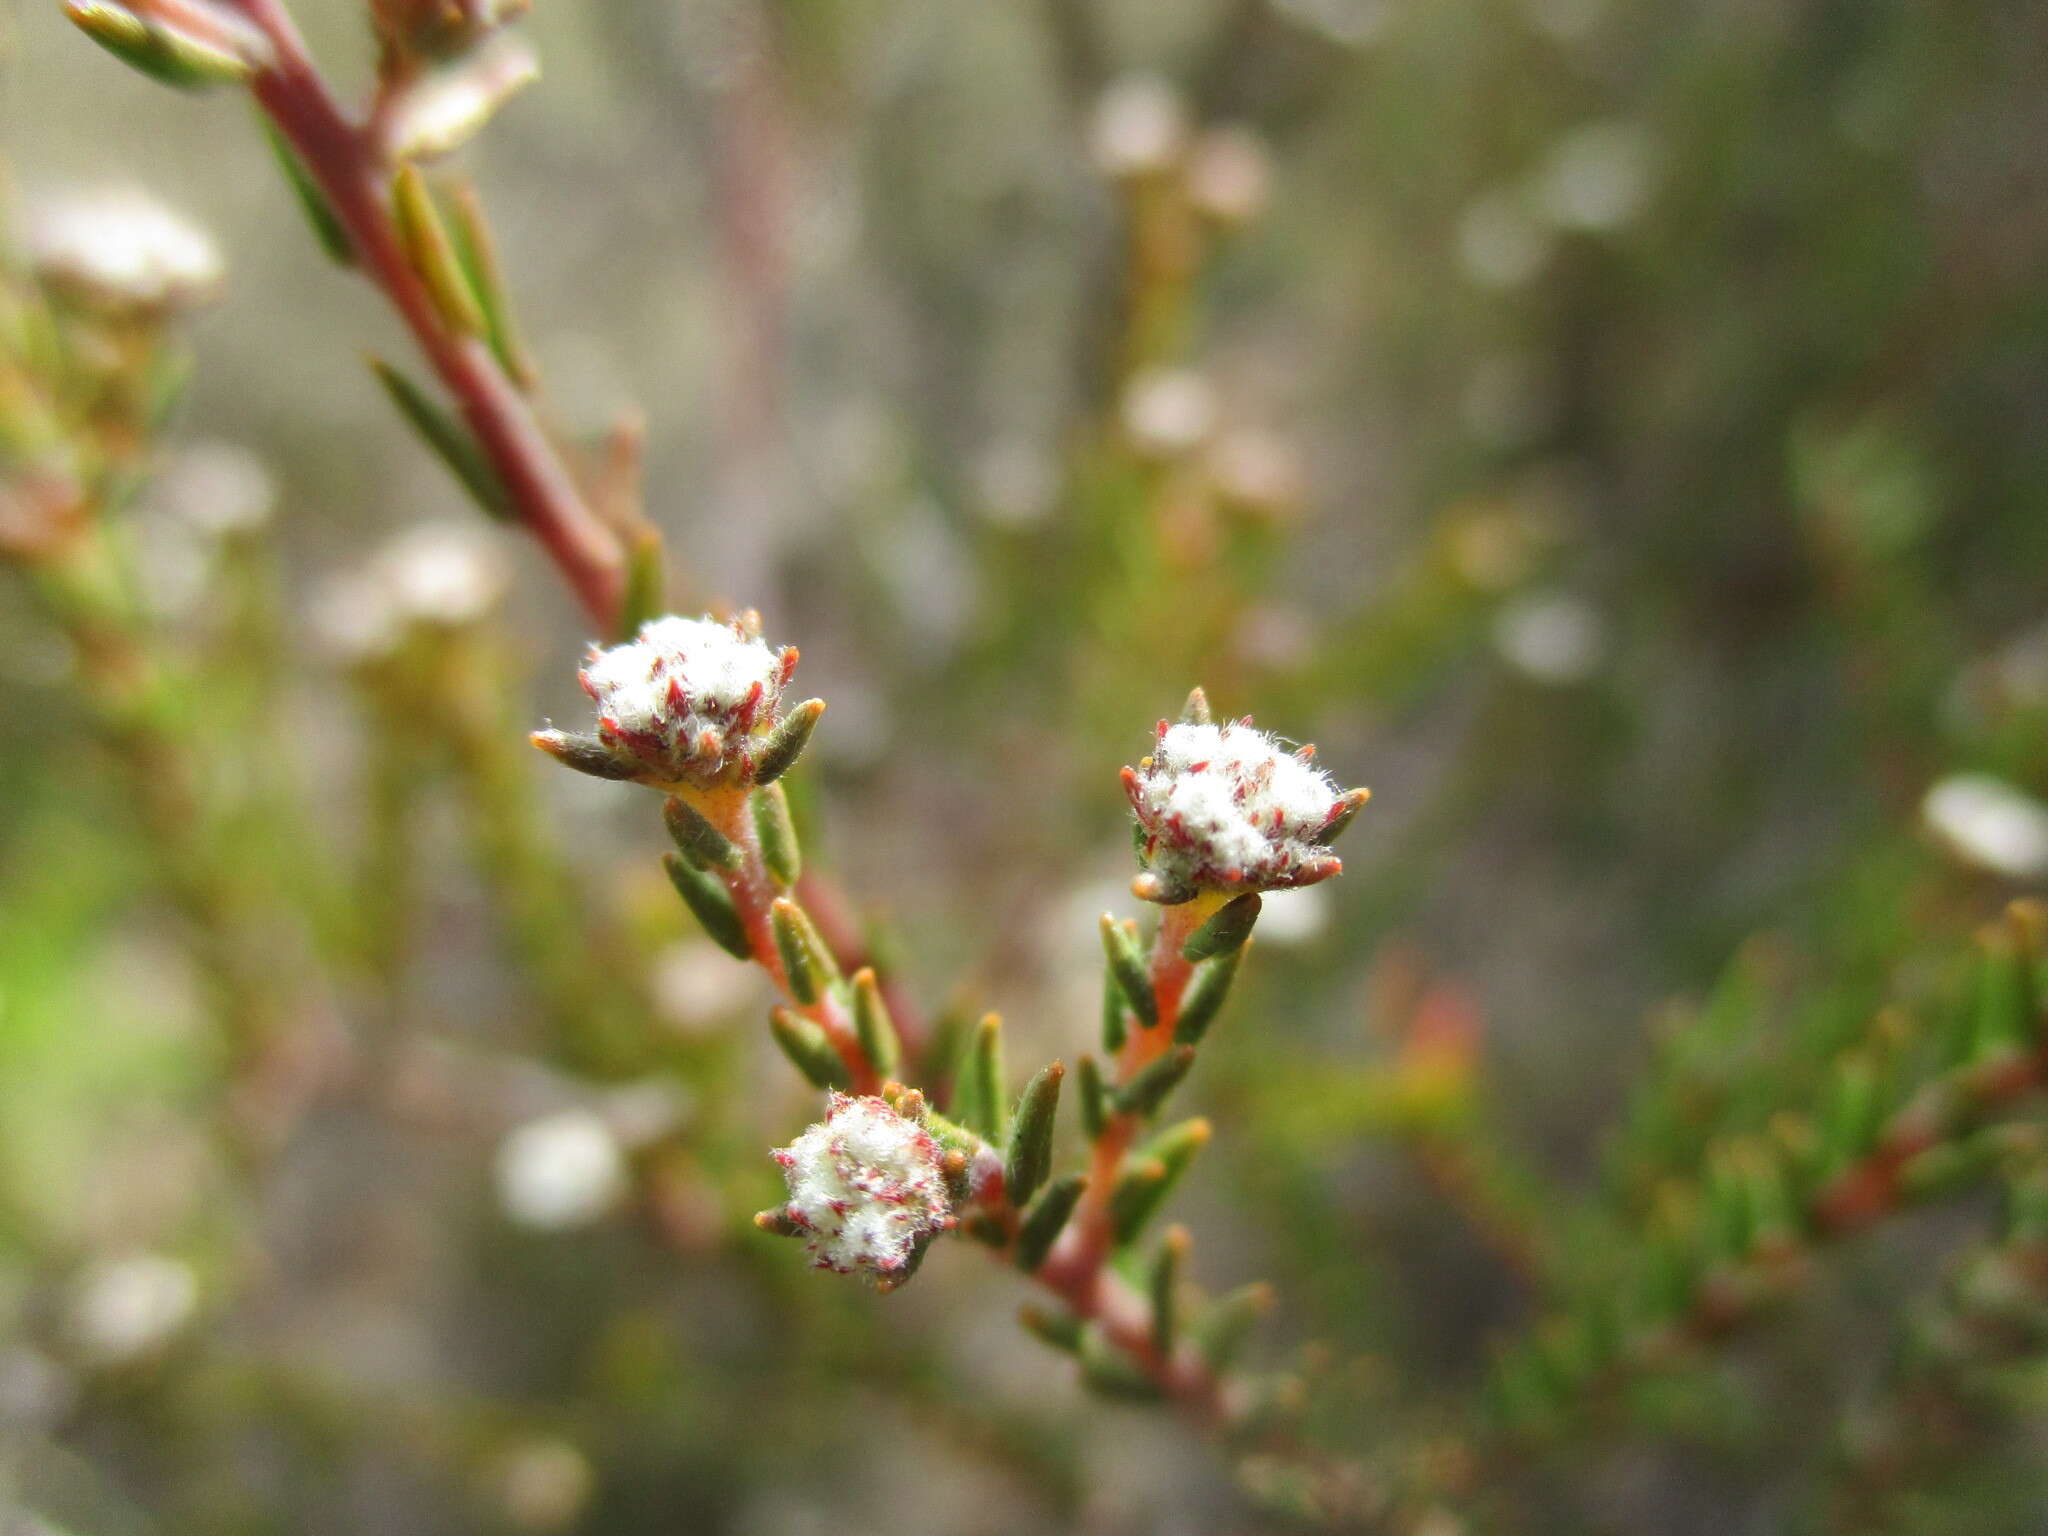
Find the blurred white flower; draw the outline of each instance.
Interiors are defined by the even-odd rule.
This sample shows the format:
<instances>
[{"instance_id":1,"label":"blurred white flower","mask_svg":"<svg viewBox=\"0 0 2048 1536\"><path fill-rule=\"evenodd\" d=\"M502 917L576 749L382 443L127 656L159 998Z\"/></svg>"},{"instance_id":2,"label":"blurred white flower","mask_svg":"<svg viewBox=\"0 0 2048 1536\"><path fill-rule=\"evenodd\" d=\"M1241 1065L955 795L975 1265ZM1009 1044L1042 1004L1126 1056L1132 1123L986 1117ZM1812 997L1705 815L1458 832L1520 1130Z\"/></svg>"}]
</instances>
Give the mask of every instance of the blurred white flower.
<instances>
[{"instance_id":1,"label":"blurred white flower","mask_svg":"<svg viewBox=\"0 0 2048 1536\"><path fill-rule=\"evenodd\" d=\"M1214 389L1203 376L1194 370L1152 367L1140 370L1128 381L1119 407L1123 429L1134 450L1146 456L1163 459L1181 456L1200 446L1214 429L1219 409Z\"/></svg>"},{"instance_id":2,"label":"blurred white flower","mask_svg":"<svg viewBox=\"0 0 2048 1536\"><path fill-rule=\"evenodd\" d=\"M547 1231L572 1229L599 1221L617 1205L627 1189L627 1162L617 1137L601 1117L587 1110L572 1108L519 1125L501 1142L494 1165L499 1202L509 1218L520 1225Z\"/></svg>"},{"instance_id":3,"label":"blurred white flower","mask_svg":"<svg viewBox=\"0 0 2048 1536\"><path fill-rule=\"evenodd\" d=\"M1558 686L1580 683L1592 675L1604 661L1607 648L1606 626L1598 611L1581 598L1561 593L1531 593L1507 603L1496 617L1492 633L1496 649L1508 664L1537 682Z\"/></svg>"},{"instance_id":4,"label":"blurred white flower","mask_svg":"<svg viewBox=\"0 0 2048 1536\"><path fill-rule=\"evenodd\" d=\"M195 1313L199 1297L198 1281L191 1267L178 1260L150 1252L94 1261L73 1282L66 1311L67 1332L81 1351L104 1365L121 1364L157 1349L181 1330Z\"/></svg>"},{"instance_id":5,"label":"blurred white flower","mask_svg":"<svg viewBox=\"0 0 2048 1536\"><path fill-rule=\"evenodd\" d=\"M451 627L472 623L485 616L503 596L510 575L502 547L490 534L469 524L427 523L406 530L386 545L376 561L377 574L387 583L401 619L417 624Z\"/></svg>"},{"instance_id":6,"label":"blurred white flower","mask_svg":"<svg viewBox=\"0 0 2048 1536\"><path fill-rule=\"evenodd\" d=\"M738 1012L753 1005L758 997L756 976L715 945L700 939L679 941L666 946L653 958L650 981L653 1006L662 1021L684 1034L703 1033L729 1021Z\"/></svg>"},{"instance_id":7,"label":"blurred white flower","mask_svg":"<svg viewBox=\"0 0 2048 1536\"><path fill-rule=\"evenodd\" d=\"M310 626L323 651L342 665L376 661L398 649L411 628L458 628L484 618L502 599L511 576L502 546L489 532L463 523L427 523L407 529L388 541L361 570L329 578L316 590L309 604Z\"/></svg>"},{"instance_id":8,"label":"blurred white flower","mask_svg":"<svg viewBox=\"0 0 2048 1536\"><path fill-rule=\"evenodd\" d=\"M337 666L352 666L377 660L396 651L405 633L391 592L364 572L350 572L327 577L314 588L306 607L306 623L318 651Z\"/></svg>"},{"instance_id":9,"label":"blurred white flower","mask_svg":"<svg viewBox=\"0 0 2048 1536\"><path fill-rule=\"evenodd\" d=\"M1186 169L1186 186L1189 200L1200 213L1226 227L1238 227L1257 217L1267 203L1272 175L1270 158L1260 137L1250 129L1234 124L1202 132L1191 148Z\"/></svg>"},{"instance_id":10,"label":"blurred white flower","mask_svg":"<svg viewBox=\"0 0 2048 1536\"><path fill-rule=\"evenodd\" d=\"M1305 478L1299 454L1292 442L1277 433L1254 427L1238 427L1222 433L1208 454L1208 469L1216 490L1229 503L1264 517L1285 517L1299 510L1305 494Z\"/></svg>"},{"instance_id":11,"label":"blurred white flower","mask_svg":"<svg viewBox=\"0 0 2048 1536\"><path fill-rule=\"evenodd\" d=\"M1518 190L1500 189L1477 196L1465 209L1458 223L1457 250L1461 268L1472 282L1487 288L1504 290L1525 284L1537 275L1549 259L1555 244L1551 232L1533 217L1522 194Z\"/></svg>"},{"instance_id":12,"label":"blurred white flower","mask_svg":"<svg viewBox=\"0 0 2048 1536\"><path fill-rule=\"evenodd\" d=\"M1162 174L1180 158L1189 134L1188 112L1180 95L1168 81L1153 74L1130 74L1111 83L1097 103L1089 134L1090 157L1100 174L1117 180Z\"/></svg>"},{"instance_id":13,"label":"blurred white flower","mask_svg":"<svg viewBox=\"0 0 2048 1536\"><path fill-rule=\"evenodd\" d=\"M501 1501L511 1525L523 1531L548 1532L563 1529L573 1524L588 1503L595 1480L588 1458L573 1444L551 1437L536 1437L509 1448L500 1458L498 1479Z\"/></svg>"},{"instance_id":14,"label":"blurred white flower","mask_svg":"<svg viewBox=\"0 0 2048 1536\"><path fill-rule=\"evenodd\" d=\"M150 504L207 535L223 538L256 532L268 524L276 504L277 490L275 481L261 459L248 450L230 442L197 442L176 451L155 477L149 492Z\"/></svg>"},{"instance_id":15,"label":"blurred white flower","mask_svg":"<svg viewBox=\"0 0 2048 1536\"><path fill-rule=\"evenodd\" d=\"M84 301L115 311L137 309L160 310L186 306L207 297L220 281L225 268L218 248L208 232L146 193L125 187L76 192L52 200L32 211L24 235L28 257L41 278Z\"/></svg>"},{"instance_id":16,"label":"blurred white flower","mask_svg":"<svg viewBox=\"0 0 2048 1536\"><path fill-rule=\"evenodd\" d=\"M1654 142L1640 125L1619 121L1589 124L1568 132L1554 145L1535 181L1539 206L1560 227L1599 232L1615 231L1633 220L1645 207L1652 189L1655 167Z\"/></svg>"},{"instance_id":17,"label":"blurred white flower","mask_svg":"<svg viewBox=\"0 0 2048 1536\"><path fill-rule=\"evenodd\" d=\"M1922 802L1924 825L1961 861L2012 880L2032 880L2048 874L2048 807L2002 780L1985 774L1965 773L1945 777L1932 786Z\"/></svg>"}]
</instances>

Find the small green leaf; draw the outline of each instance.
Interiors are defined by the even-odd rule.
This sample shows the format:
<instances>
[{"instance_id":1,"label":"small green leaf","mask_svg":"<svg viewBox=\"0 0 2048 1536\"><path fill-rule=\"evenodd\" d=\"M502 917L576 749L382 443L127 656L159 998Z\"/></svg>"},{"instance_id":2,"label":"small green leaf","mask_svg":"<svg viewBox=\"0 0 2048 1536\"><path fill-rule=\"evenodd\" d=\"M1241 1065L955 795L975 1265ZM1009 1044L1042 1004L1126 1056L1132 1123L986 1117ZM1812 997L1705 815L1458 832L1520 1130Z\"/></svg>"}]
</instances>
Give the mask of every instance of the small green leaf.
<instances>
[{"instance_id":1,"label":"small green leaf","mask_svg":"<svg viewBox=\"0 0 2048 1536\"><path fill-rule=\"evenodd\" d=\"M565 766L594 777L614 781L632 781L642 776L646 771L643 765L622 759L596 737L550 729L532 733L529 739L534 746L547 753Z\"/></svg>"},{"instance_id":2,"label":"small green leaf","mask_svg":"<svg viewBox=\"0 0 2048 1536\"><path fill-rule=\"evenodd\" d=\"M1357 788L1346 792L1337 811L1325 825L1309 840L1319 845L1327 846L1334 842L1349 825L1370 798L1369 791L1363 788Z\"/></svg>"},{"instance_id":3,"label":"small green leaf","mask_svg":"<svg viewBox=\"0 0 2048 1536\"><path fill-rule=\"evenodd\" d=\"M964 1124L993 1143L1002 1142L1008 1114L1000 1015L990 1012L981 1019L970 1038L955 1093L954 1113Z\"/></svg>"},{"instance_id":4,"label":"small green leaf","mask_svg":"<svg viewBox=\"0 0 2048 1536\"><path fill-rule=\"evenodd\" d=\"M854 1020L858 1039L865 1057L877 1075L886 1078L894 1076L899 1066L901 1053L900 1041L873 967L867 967L856 973L852 980Z\"/></svg>"},{"instance_id":5,"label":"small green leaf","mask_svg":"<svg viewBox=\"0 0 2048 1536\"><path fill-rule=\"evenodd\" d=\"M1131 1157L1112 1194L1110 1205L1113 1231L1119 1244L1127 1244L1138 1236L1212 1134L1209 1122L1200 1118L1181 1123L1160 1134Z\"/></svg>"},{"instance_id":6,"label":"small green leaf","mask_svg":"<svg viewBox=\"0 0 2048 1536\"><path fill-rule=\"evenodd\" d=\"M1099 1139L1113 1112L1108 1089L1094 1056L1083 1054L1077 1062L1077 1094L1083 1133L1091 1143Z\"/></svg>"},{"instance_id":7,"label":"small green leaf","mask_svg":"<svg viewBox=\"0 0 2048 1536\"><path fill-rule=\"evenodd\" d=\"M771 922L775 940L791 992L801 1004L810 1005L840 979L836 964L808 915L793 900L778 898L771 906Z\"/></svg>"},{"instance_id":8,"label":"small green leaf","mask_svg":"<svg viewBox=\"0 0 2048 1536\"><path fill-rule=\"evenodd\" d=\"M412 268L424 283L444 323L458 335L483 336L488 331L483 306L461 262L422 172L411 162L400 164L392 178L392 206L395 226Z\"/></svg>"},{"instance_id":9,"label":"small green leaf","mask_svg":"<svg viewBox=\"0 0 2048 1536\"><path fill-rule=\"evenodd\" d=\"M1273 1308L1274 1296L1272 1287L1264 1282L1254 1282L1233 1290L1203 1309L1190 1323L1188 1333L1190 1342L1213 1371L1220 1373L1228 1370L1235 1362L1256 1323Z\"/></svg>"},{"instance_id":10,"label":"small green leaf","mask_svg":"<svg viewBox=\"0 0 2048 1536\"><path fill-rule=\"evenodd\" d=\"M795 885L801 873L801 855L796 828L784 787L777 782L758 790L752 795L752 813L763 862L778 885L785 889Z\"/></svg>"},{"instance_id":11,"label":"small green leaf","mask_svg":"<svg viewBox=\"0 0 2048 1536\"><path fill-rule=\"evenodd\" d=\"M1050 1173L1054 1130L1061 1085L1065 1072L1064 1064L1056 1060L1035 1074L1018 1100L1010 1134L1006 1163L1006 1185L1010 1200L1018 1206L1028 1202Z\"/></svg>"},{"instance_id":12,"label":"small green leaf","mask_svg":"<svg viewBox=\"0 0 2048 1536\"><path fill-rule=\"evenodd\" d=\"M1159 1020L1157 999L1135 937L1111 914L1105 912L1100 919L1100 929L1110 976L1131 1010L1147 1028L1155 1026Z\"/></svg>"},{"instance_id":13,"label":"small green leaf","mask_svg":"<svg viewBox=\"0 0 2048 1536\"><path fill-rule=\"evenodd\" d=\"M1118 1112L1144 1117L1155 1113L1175 1087L1185 1078L1194 1061L1195 1049L1184 1044L1176 1046L1144 1068L1114 1092L1113 1102Z\"/></svg>"},{"instance_id":14,"label":"small green leaf","mask_svg":"<svg viewBox=\"0 0 2048 1536\"><path fill-rule=\"evenodd\" d=\"M753 753L753 782L759 785L771 784L784 775L798 760L826 706L822 699L811 699L799 705L785 716L763 739L761 746Z\"/></svg>"},{"instance_id":15,"label":"small green leaf","mask_svg":"<svg viewBox=\"0 0 2048 1536\"><path fill-rule=\"evenodd\" d=\"M743 860L740 849L685 799L672 795L665 798L664 818L667 829L678 851L699 869L737 870Z\"/></svg>"},{"instance_id":16,"label":"small green leaf","mask_svg":"<svg viewBox=\"0 0 2048 1536\"><path fill-rule=\"evenodd\" d=\"M787 1008L777 1007L770 1012L770 1029L775 1042L800 1073L815 1086L824 1089L846 1087L848 1081L844 1063L820 1027Z\"/></svg>"},{"instance_id":17,"label":"small green leaf","mask_svg":"<svg viewBox=\"0 0 2048 1536\"><path fill-rule=\"evenodd\" d=\"M1175 1028L1175 1042L1192 1046L1201 1040L1215 1020L1227 998L1247 949L1246 945L1240 947L1205 964L1184 993Z\"/></svg>"},{"instance_id":18,"label":"small green leaf","mask_svg":"<svg viewBox=\"0 0 2048 1536\"><path fill-rule=\"evenodd\" d=\"M409 423L487 514L501 520L514 520L513 506L503 483L476 440L401 370L374 356L369 362L377 378Z\"/></svg>"},{"instance_id":19,"label":"small green leaf","mask_svg":"<svg viewBox=\"0 0 2048 1536\"><path fill-rule=\"evenodd\" d=\"M1182 957L1193 964L1236 953L1250 936L1261 910L1262 900L1258 892L1247 892L1226 903L1185 942Z\"/></svg>"},{"instance_id":20,"label":"small green leaf","mask_svg":"<svg viewBox=\"0 0 2048 1536\"><path fill-rule=\"evenodd\" d=\"M1020 1225L1013 1258L1018 1268L1028 1273L1040 1267L1072 1215L1088 1183L1086 1176L1076 1174L1049 1183L1025 1212Z\"/></svg>"},{"instance_id":21,"label":"small green leaf","mask_svg":"<svg viewBox=\"0 0 2048 1536\"><path fill-rule=\"evenodd\" d=\"M674 887L712 940L739 960L754 959L744 926L723 883L710 873L698 869L678 854L668 853L663 856L664 866Z\"/></svg>"},{"instance_id":22,"label":"small green leaf","mask_svg":"<svg viewBox=\"0 0 2048 1536\"><path fill-rule=\"evenodd\" d=\"M539 376L514 319L489 227L476 189L464 180L451 187L449 199L455 214L450 224L453 245L468 286L477 299L484 318L487 339L505 374L523 389L531 389ZM655 534L652 601L644 604L641 620L661 614L659 541ZM629 581L625 611L630 616L634 608L634 567L629 563ZM631 639L638 631L638 621L622 626L621 639Z\"/></svg>"},{"instance_id":23,"label":"small green leaf","mask_svg":"<svg viewBox=\"0 0 2048 1536\"><path fill-rule=\"evenodd\" d=\"M103 0L67 0L65 9L70 20L114 56L152 78L181 89L200 91L221 85L246 83L256 73L256 62L244 54L208 41L158 18L140 16L124 6Z\"/></svg>"},{"instance_id":24,"label":"small green leaf","mask_svg":"<svg viewBox=\"0 0 2048 1536\"><path fill-rule=\"evenodd\" d=\"M340 266L349 267L355 264L354 247L343 222L294 149L267 117L262 116L263 128L294 197L326 254Z\"/></svg>"},{"instance_id":25,"label":"small green leaf","mask_svg":"<svg viewBox=\"0 0 2048 1536\"><path fill-rule=\"evenodd\" d=\"M1127 1038L1127 1010L1123 989L1118 983L1113 971L1106 967L1104 978L1101 1030L1102 1045L1106 1054L1113 1057L1122 1050Z\"/></svg>"},{"instance_id":26,"label":"small green leaf","mask_svg":"<svg viewBox=\"0 0 2048 1536\"><path fill-rule=\"evenodd\" d=\"M1052 1347L1066 1353L1078 1355L1084 1325L1067 1311L1052 1311L1027 1303L1019 1312L1019 1322L1030 1332Z\"/></svg>"},{"instance_id":27,"label":"small green leaf","mask_svg":"<svg viewBox=\"0 0 2048 1536\"><path fill-rule=\"evenodd\" d=\"M1162 1358L1170 1357L1175 1344L1178 1327L1178 1286L1190 1243L1187 1229L1177 1225L1168 1228L1153 1259L1147 1279L1147 1294L1150 1305L1153 1347Z\"/></svg>"},{"instance_id":28,"label":"small green leaf","mask_svg":"<svg viewBox=\"0 0 2048 1536\"><path fill-rule=\"evenodd\" d=\"M1097 1327L1090 1326L1082 1333L1079 1354L1083 1384L1099 1395L1119 1401L1146 1402L1157 1400L1164 1390L1136 1361L1113 1346Z\"/></svg>"}]
</instances>

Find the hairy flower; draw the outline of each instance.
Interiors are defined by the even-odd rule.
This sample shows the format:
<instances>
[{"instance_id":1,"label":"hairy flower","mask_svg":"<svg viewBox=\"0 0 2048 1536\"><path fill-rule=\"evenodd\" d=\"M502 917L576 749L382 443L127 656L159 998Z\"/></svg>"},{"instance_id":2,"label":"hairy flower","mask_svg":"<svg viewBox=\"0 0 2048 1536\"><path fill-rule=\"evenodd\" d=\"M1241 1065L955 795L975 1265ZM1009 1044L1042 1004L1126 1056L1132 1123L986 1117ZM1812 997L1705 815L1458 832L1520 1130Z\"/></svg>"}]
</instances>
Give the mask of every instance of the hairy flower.
<instances>
[{"instance_id":1,"label":"hairy flower","mask_svg":"<svg viewBox=\"0 0 2048 1536\"><path fill-rule=\"evenodd\" d=\"M943 1149L919 1119L902 1114L881 1098L852 1096L832 1093L826 1118L772 1155L784 1170L791 1198L780 1214L782 1229L803 1237L817 1267L840 1273L866 1273L887 1286L905 1280L931 1238L954 1225L943 1167Z\"/></svg>"},{"instance_id":2,"label":"hairy flower","mask_svg":"<svg viewBox=\"0 0 2048 1536\"><path fill-rule=\"evenodd\" d=\"M1188 899L1200 890L1237 892L1308 886L1338 873L1342 865L1327 849L1367 796L1364 790L1345 791L1312 763L1313 747L1294 749L1245 720L1217 725L1199 717L1172 725L1160 722L1156 750L1122 776L1140 828L1140 857L1147 867L1134 888L1142 898L1172 903Z\"/></svg>"},{"instance_id":3,"label":"hairy flower","mask_svg":"<svg viewBox=\"0 0 2048 1536\"><path fill-rule=\"evenodd\" d=\"M109 189L75 194L38 209L27 229L28 251L36 271L46 282L96 309L118 312L167 310L187 307L207 297L220 281L224 263L212 238L203 229L148 195L133 190Z\"/></svg>"},{"instance_id":4,"label":"hairy flower","mask_svg":"<svg viewBox=\"0 0 2048 1536\"><path fill-rule=\"evenodd\" d=\"M632 642L592 651L578 681L597 707L596 735L582 738L551 730L535 735L535 743L570 766L601 776L668 786L684 784L706 789L722 784L764 783L788 766L823 706L812 700L784 719L781 698L799 657L793 646L774 651L760 640L758 615L748 613L731 622L668 616L645 623Z\"/></svg>"}]
</instances>

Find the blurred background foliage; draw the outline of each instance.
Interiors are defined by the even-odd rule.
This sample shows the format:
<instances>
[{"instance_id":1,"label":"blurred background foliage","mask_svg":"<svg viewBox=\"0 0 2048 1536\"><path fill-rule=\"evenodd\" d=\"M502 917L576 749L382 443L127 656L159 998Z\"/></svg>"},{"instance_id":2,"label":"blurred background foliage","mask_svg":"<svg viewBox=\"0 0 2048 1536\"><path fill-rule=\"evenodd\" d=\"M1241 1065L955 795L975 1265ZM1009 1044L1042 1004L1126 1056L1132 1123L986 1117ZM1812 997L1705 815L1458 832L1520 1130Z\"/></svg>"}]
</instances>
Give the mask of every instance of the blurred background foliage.
<instances>
[{"instance_id":1,"label":"blurred background foliage","mask_svg":"<svg viewBox=\"0 0 2048 1536\"><path fill-rule=\"evenodd\" d=\"M224 298L191 329L192 383L118 538L146 593L124 638L169 679L139 721L31 572L1 606L0 1063L0 1483L33 1531L1158 1531L1283 1528L1319 1504L1384 1529L2022 1531L2041 1521L2042 1280L1985 1233L2031 1242L2033 1153L2016 1140L1997 1179L1829 1252L1767 1319L1619 1394L1590 1392L1531 1446L1490 1428L1494 1347L1607 1277L1664 1171L1692 1174L1721 1122L1688 1109L1686 1061L1746 1090L1750 1127L1802 1104L1880 1007L1948 1008L1975 928L2048 874L2048 519L2048 23L2023 0L1304 0L946 5L929 0L544 0L528 25L547 73L467 152L565 433L594 442L636 408L645 420L648 497L689 600L754 603L832 708L797 787L811 836L929 1012L998 1005L1032 1059L1085 1049L1098 1008L1094 913L1130 909L1117 772L1194 682L1375 789L1339 882L1278 901L1193 1096L1219 1129L1185 1201L1205 1285L1270 1277L1282 1298L1255 1351L1293 1372L1301 1432L1348 1468L1336 1504L1277 1464L1221 1465L1162 1413L1092 1402L1008 1317L1023 1287L950 1250L889 1299L818 1280L745 1224L778 1182L763 1152L813 1111L765 1047L754 980L708 949L661 889L647 804L546 769L521 739L547 713L575 718L576 613L523 543L447 556L479 590L405 608L401 530L474 517L388 411L358 357L398 346L385 315L320 259L240 104L171 98L72 36L55 6L16 2L3 15L4 153L23 216L76 183L137 182L205 221L230 255ZM1179 112L1212 154L1193 201L1115 173ZM308 0L300 20L344 79L370 67L362 17ZM230 495L277 501L268 522L209 516Z\"/></svg>"}]
</instances>

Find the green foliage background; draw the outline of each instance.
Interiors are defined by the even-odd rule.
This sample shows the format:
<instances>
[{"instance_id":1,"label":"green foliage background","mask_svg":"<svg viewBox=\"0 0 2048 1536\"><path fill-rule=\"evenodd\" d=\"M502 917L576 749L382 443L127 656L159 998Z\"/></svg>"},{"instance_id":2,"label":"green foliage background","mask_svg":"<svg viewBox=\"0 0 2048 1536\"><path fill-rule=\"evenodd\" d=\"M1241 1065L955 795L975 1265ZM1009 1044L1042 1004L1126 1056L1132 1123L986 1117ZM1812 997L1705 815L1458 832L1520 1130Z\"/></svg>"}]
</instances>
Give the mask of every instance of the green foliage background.
<instances>
[{"instance_id":1,"label":"green foliage background","mask_svg":"<svg viewBox=\"0 0 2048 1536\"><path fill-rule=\"evenodd\" d=\"M529 25L548 72L468 153L565 429L595 437L632 401L647 417L649 503L692 597L756 603L832 708L800 784L811 852L876 914L932 1012L1001 1006L1023 1060L1087 1049L1096 1011L1095 912L1131 909L1117 772L1194 682L1375 791L1309 933L1263 944L1190 1093L1218 1129L1182 1200L1205 1285L1271 1278L1282 1300L1256 1351L1302 1376L1304 1433L1366 1487L1356 1519L1395 1530L2024 1530L2041 1521L2042 1275L2018 1265L1988 1351L1976 1322L1985 1243L2028 1242L2035 1152L2019 1135L1946 1198L1816 1253L1758 1322L1626 1384L1539 1401L1531 1434L1499 1429L1495 1350L1633 1272L1660 1176L1695 1179L1717 1141L1814 1110L1881 1005L1948 1020L1969 992L1971 934L2023 888L1963 865L1921 823L1927 788L1969 770L2048 797L2042 634L2048 476L2048 23L2020 1L1248 0L1199 5L545 2ZM16 1495L64 1532L1250 1530L1291 1526L1285 1475L1237 1474L1161 1413L1094 1402L1010 1318L1024 1290L959 1246L888 1299L815 1278L745 1224L778 1183L762 1152L813 1115L769 1051L745 985L662 1012L655 960L695 941L659 889L650 805L548 772L521 735L548 713L575 719L576 616L528 549L500 619L366 678L322 656L307 618L322 580L421 518L472 516L394 420L356 359L397 345L375 304L321 261L238 104L177 99L121 72L39 5L4 25L5 156L24 203L79 179L138 180L207 220L231 253L226 299L196 324L194 385L173 440L229 438L262 454L282 493L275 539L162 640L191 664L178 730L234 777L205 845L259 972L319 1034L398 1061L390 1090L325 1093L259 1178L221 1149L219 1013L135 794L45 616L11 594L0 613L0 1117L0 1401ZM1271 208L1213 250L1159 353L1214 380L1226 419L1298 445L1308 491L1289 518L1224 520L1210 558L1175 553L1169 477L1133 458L1115 430L1127 281L1117 197L1087 161L1088 111L1114 74L1141 66L1176 81L1202 121L1250 124L1272 155ZM543 1236L507 1223L490 1192L493 1148L523 1118L657 1080L687 1105L653 1172L668 1215ZM201 1279L197 1320L160 1356L97 1373L65 1356L65 1289L95 1256L176 1252ZM1568 677L1515 665L1517 625L1560 604L1594 639ZM1480 1029L1478 1066L1434 1080L1406 1032L1432 1006ZM350 7L305 3L303 21L345 75L369 57ZM559 1511L519 1493L566 1446L589 1486Z\"/></svg>"}]
</instances>

